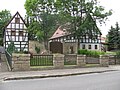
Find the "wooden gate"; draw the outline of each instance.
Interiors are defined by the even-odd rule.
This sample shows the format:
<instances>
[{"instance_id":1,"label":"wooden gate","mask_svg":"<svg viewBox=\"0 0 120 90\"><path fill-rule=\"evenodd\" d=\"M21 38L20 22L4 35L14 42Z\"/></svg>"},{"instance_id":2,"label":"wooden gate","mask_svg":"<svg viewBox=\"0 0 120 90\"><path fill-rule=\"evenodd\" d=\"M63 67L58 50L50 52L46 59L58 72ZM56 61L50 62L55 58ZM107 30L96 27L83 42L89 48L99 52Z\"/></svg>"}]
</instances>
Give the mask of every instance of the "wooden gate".
<instances>
[{"instance_id":1,"label":"wooden gate","mask_svg":"<svg viewBox=\"0 0 120 90\"><path fill-rule=\"evenodd\" d=\"M63 54L63 44L60 42L50 42L50 51L53 53L59 53Z\"/></svg>"}]
</instances>

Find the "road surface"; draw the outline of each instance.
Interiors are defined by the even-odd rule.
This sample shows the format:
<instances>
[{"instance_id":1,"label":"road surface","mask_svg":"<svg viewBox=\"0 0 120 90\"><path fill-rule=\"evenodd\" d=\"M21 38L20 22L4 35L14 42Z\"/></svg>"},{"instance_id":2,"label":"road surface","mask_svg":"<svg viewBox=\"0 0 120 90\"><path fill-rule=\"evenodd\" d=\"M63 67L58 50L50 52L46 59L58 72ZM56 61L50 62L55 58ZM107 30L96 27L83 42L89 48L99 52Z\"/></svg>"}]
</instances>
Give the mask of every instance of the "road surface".
<instances>
[{"instance_id":1,"label":"road surface","mask_svg":"<svg viewBox=\"0 0 120 90\"><path fill-rule=\"evenodd\" d=\"M0 90L120 90L120 71L114 71L110 72L100 73L89 74L73 76L60 77L48 78L34 79L28 80L24 80L4 81L0 83Z\"/></svg>"}]
</instances>

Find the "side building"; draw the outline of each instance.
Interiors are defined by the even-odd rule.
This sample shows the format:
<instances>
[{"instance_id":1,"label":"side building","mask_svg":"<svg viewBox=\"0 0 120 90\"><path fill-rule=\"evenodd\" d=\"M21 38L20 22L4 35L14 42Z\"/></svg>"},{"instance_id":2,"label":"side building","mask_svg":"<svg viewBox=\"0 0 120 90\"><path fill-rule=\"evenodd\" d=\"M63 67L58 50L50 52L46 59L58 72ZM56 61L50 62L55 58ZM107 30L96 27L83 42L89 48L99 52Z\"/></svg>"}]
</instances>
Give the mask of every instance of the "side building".
<instances>
[{"instance_id":1,"label":"side building","mask_svg":"<svg viewBox=\"0 0 120 90\"><path fill-rule=\"evenodd\" d=\"M29 51L29 46L28 33L27 28L25 22L19 13L20 12L17 12L6 25L4 28L4 32L2 33L4 33L4 37L3 42L5 49L8 49L11 43L12 44L13 43L15 47L16 50L19 51Z\"/></svg>"},{"instance_id":2,"label":"side building","mask_svg":"<svg viewBox=\"0 0 120 90\"><path fill-rule=\"evenodd\" d=\"M65 28L63 28L59 27L55 32L51 38L50 37L49 44L49 48L52 53L55 53L68 54L68 53L71 54L77 53L78 40L76 36L73 34L68 33ZM80 38L79 36L80 40L79 44L80 42L80 47L78 48L83 49L92 50L101 51L102 46L101 41L101 35L102 35L100 31L94 30L86 30L85 34L80 36Z\"/></svg>"}]
</instances>

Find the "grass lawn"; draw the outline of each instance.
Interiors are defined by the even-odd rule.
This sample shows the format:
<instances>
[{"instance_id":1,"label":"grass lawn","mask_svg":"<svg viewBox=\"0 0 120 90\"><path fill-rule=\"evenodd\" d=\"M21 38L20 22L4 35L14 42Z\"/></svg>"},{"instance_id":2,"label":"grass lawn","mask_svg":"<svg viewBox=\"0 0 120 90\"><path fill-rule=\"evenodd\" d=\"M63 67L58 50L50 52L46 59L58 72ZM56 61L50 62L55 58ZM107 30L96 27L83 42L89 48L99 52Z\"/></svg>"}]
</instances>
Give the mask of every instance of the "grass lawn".
<instances>
[{"instance_id":1,"label":"grass lawn","mask_svg":"<svg viewBox=\"0 0 120 90\"><path fill-rule=\"evenodd\" d=\"M95 67L100 66L100 64L86 64L86 67Z\"/></svg>"},{"instance_id":2,"label":"grass lawn","mask_svg":"<svg viewBox=\"0 0 120 90\"><path fill-rule=\"evenodd\" d=\"M116 55L116 52L107 51L105 54L108 55Z\"/></svg>"}]
</instances>

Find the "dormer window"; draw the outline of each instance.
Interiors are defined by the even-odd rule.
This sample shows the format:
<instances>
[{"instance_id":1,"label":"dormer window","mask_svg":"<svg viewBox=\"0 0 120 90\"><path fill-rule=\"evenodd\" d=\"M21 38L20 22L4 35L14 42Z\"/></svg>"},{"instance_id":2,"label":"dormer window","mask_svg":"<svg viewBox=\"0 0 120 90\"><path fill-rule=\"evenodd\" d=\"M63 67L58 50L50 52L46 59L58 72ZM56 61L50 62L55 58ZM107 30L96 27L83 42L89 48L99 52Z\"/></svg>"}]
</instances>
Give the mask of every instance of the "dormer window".
<instances>
[{"instance_id":1,"label":"dormer window","mask_svg":"<svg viewBox=\"0 0 120 90\"><path fill-rule=\"evenodd\" d=\"M15 23L19 24L20 22L20 18L15 18Z\"/></svg>"}]
</instances>

